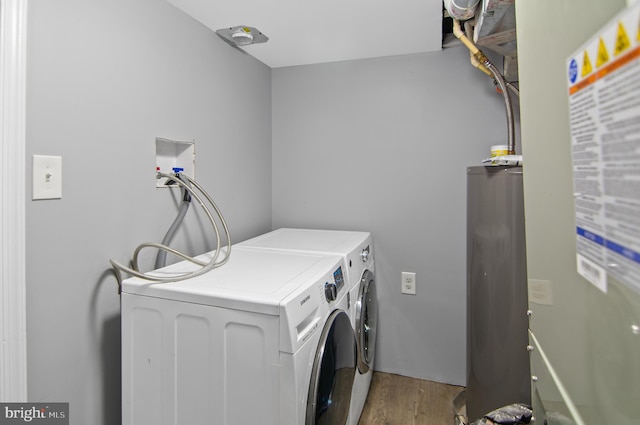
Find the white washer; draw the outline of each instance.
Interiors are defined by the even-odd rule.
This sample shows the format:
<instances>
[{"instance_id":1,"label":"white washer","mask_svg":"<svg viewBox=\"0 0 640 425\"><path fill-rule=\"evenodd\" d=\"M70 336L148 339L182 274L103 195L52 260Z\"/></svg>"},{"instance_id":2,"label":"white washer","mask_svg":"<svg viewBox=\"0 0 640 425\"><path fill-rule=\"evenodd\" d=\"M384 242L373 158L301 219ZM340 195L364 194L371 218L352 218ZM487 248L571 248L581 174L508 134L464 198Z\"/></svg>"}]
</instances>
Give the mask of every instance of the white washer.
<instances>
[{"instance_id":1,"label":"white washer","mask_svg":"<svg viewBox=\"0 0 640 425\"><path fill-rule=\"evenodd\" d=\"M347 313L347 286L343 276L346 266L342 257L335 255L286 252L234 247L228 263L203 275L174 283L152 283L134 277L123 282L122 305L122 361L123 425L222 424L228 425L251 424L289 425L346 424L356 365L356 343ZM194 265L181 262L155 272L166 275L191 270ZM208 253L200 257L206 261Z\"/></svg>"},{"instance_id":2,"label":"white washer","mask_svg":"<svg viewBox=\"0 0 640 425\"><path fill-rule=\"evenodd\" d=\"M376 294L374 267L373 242L370 233L366 232L301 229L282 228L237 244L237 246L252 248L281 250L297 252L333 253L341 255L347 265L347 273L350 289L349 313L356 336L358 353L357 361L358 371L355 376L348 424L358 424L369 390L372 376L375 353L376 333L378 309Z\"/></svg>"}]
</instances>

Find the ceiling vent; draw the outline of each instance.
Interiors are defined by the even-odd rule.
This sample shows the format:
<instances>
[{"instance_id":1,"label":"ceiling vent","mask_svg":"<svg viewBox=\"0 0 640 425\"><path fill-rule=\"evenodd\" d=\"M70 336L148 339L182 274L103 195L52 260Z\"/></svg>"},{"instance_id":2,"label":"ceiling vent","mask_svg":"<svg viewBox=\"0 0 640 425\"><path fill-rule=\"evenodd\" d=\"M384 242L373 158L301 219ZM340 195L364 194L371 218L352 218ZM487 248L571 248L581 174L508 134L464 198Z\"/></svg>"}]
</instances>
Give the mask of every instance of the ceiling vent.
<instances>
[{"instance_id":1,"label":"ceiling vent","mask_svg":"<svg viewBox=\"0 0 640 425\"><path fill-rule=\"evenodd\" d=\"M236 26L217 30L216 31L217 34L228 43L235 47L241 47L253 44L264 43L270 39L256 28L247 26Z\"/></svg>"}]
</instances>

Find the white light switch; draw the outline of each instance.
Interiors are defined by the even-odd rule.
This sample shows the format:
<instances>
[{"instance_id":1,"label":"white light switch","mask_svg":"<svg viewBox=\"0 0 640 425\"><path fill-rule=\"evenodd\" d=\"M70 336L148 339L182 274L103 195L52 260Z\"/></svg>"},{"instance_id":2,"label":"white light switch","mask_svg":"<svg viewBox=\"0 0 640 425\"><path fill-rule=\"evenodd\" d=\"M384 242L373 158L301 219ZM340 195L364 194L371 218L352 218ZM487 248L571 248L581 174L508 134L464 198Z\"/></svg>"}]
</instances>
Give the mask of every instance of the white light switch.
<instances>
[{"instance_id":1,"label":"white light switch","mask_svg":"<svg viewBox=\"0 0 640 425\"><path fill-rule=\"evenodd\" d=\"M60 199L62 196L62 158L59 156L55 156L33 155L33 168L32 195L32 200L45 199Z\"/></svg>"}]
</instances>

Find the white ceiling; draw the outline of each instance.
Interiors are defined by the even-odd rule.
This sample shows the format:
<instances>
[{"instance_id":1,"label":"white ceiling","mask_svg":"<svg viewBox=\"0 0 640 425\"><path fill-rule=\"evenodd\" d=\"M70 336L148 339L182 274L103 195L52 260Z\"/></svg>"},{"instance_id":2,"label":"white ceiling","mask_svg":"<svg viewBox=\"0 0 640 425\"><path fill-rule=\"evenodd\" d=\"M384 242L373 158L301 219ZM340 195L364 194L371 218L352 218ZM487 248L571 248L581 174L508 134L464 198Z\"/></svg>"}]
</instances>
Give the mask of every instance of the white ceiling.
<instances>
[{"instance_id":1,"label":"white ceiling","mask_svg":"<svg viewBox=\"0 0 640 425\"><path fill-rule=\"evenodd\" d=\"M442 41L442 0L167 0L172 4L213 30L241 25L256 27L270 39L267 43L248 46L241 48L271 68L416 53L441 50Z\"/></svg>"}]
</instances>

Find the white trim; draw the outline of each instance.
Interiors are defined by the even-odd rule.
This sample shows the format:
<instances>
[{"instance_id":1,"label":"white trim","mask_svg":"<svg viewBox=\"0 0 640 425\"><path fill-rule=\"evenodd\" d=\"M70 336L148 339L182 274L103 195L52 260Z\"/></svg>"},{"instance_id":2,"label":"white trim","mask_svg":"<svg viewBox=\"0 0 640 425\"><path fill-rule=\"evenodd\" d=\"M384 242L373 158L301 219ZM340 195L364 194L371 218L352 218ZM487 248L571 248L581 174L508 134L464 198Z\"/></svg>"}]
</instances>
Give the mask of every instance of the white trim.
<instances>
[{"instance_id":1,"label":"white trim","mask_svg":"<svg viewBox=\"0 0 640 425\"><path fill-rule=\"evenodd\" d=\"M23 402L27 400L26 317L25 284L25 128L27 6L28 0L0 0L0 148L1 152L0 189L0 326L2 346L0 352L0 401Z\"/></svg>"}]
</instances>

